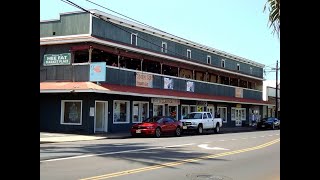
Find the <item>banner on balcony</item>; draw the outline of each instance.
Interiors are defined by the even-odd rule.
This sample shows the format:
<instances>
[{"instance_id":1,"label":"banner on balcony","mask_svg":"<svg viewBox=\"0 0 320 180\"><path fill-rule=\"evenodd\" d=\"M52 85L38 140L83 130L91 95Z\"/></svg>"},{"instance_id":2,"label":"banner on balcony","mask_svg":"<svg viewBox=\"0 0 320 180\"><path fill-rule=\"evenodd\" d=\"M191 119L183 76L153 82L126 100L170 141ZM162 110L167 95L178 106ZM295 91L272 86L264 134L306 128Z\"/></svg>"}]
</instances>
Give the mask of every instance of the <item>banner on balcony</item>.
<instances>
[{"instance_id":1,"label":"banner on balcony","mask_svg":"<svg viewBox=\"0 0 320 180\"><path fill-rule=\"evenodd\" d=\"M148 74L137 72L136 75L136 86L142 87L146 87L151 88L153 87L153 76L154 75Z\"/></svg>"},{"instance_id":2,"label":"banner on balcony","mask_svg":"<svg viewBox=\"0 0 320 180\"><path fill-rule=\"evenodd\" d=\"M186 84L186 91L193 92L194 92L194 82L190 81L187 81Z\"/></svg>"},{"instance_id":3,"label":"banner on balcony","mask_svg":"<svg viewBox=\"0 0 320 180\"><path fill-rule=\"evenodd\" d=\"M173 79L169 78L164 78L164 89L173 89L174 83L173 84Z\"/></svg>"},{"instance_id":4,"label":"banner on balcony","mask_svg":"<svg viewBox=\"0 0 320 180\"><path fill-rule=\"evenodd\" d=\"M62 54L46 54L44 55L43 64L45 66L62 65L70 65L71 63L71 53L64 53Z\"/></svg>"},{"instance_id":5,"label":"banner on balcony","mask_svg":"<svg viewBox=\"0 0 320 180\"><path fill-rule=\"evenodd\" d=\"M235 97L242 98L243 98L243 89L241 88L235 88Z\"/></svg>"},{"instance_id":6,"label":"banner on balcony","mask_svg":"<svg viewBox=\"0 0 320 180\"><path fill-rule=\"evenodd\" d=\"M90 63L90 68L89 81L97 82L102 81L106 81L106 62L94 62Z\"/></svg>"}]
</instances>

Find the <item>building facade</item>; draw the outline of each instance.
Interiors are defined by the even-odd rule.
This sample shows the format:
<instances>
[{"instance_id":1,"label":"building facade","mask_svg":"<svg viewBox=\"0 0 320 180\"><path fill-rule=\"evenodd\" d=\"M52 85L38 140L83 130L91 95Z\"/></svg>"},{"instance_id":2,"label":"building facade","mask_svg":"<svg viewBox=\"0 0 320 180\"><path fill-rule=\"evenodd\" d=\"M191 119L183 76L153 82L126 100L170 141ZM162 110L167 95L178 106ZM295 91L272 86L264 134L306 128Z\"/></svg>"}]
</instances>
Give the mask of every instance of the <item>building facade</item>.
<instances>
[{"instance_id":1,"label":"building facade","mask_svg":"<svg viewBox=\"0 0 320 180\"><path fill-rule=\"evenodd\" d=\"M228 127L250 125L250 118L252 113L259 115L263 113L263 109L268 103L262 99L263 73L264 65L259 63L178 37L152 27L135 23L97 10L90 10L91 13L81 12L75 12L60 14L60 20L40 21L40 131L63 132L78 132L90 134L104 132L119 132L128 131L133 124L155 115L169 115L181 120L187 113L197 111L209 111L223 118L223 126Z\"/></svg>"}]
</instances>

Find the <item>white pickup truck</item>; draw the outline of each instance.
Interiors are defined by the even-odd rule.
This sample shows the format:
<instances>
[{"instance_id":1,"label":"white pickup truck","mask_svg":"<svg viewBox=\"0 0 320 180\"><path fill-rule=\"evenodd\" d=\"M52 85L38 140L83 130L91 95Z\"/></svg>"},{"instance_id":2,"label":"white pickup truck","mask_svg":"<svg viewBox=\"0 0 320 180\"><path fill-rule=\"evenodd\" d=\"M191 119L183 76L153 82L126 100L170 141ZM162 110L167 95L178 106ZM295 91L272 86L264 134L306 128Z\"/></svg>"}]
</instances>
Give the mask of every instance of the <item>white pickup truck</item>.
<instances>
[{"instance_id":1,"label":"white pickup truck","mask_svg":"<svg viewBox=\"0 0 320 180\"><path fill-rule=\"evenodd\" d=\"M222 126L222 119L220 118L213 118L212 114L209 112L192 112L188 114L181 120L183 127L182 126L183 131L196 130L196 131L198 134L202 134L203 132L203 130L208 130L213 129L215 133L219 133Z\"/></svg>"}]
</instances>

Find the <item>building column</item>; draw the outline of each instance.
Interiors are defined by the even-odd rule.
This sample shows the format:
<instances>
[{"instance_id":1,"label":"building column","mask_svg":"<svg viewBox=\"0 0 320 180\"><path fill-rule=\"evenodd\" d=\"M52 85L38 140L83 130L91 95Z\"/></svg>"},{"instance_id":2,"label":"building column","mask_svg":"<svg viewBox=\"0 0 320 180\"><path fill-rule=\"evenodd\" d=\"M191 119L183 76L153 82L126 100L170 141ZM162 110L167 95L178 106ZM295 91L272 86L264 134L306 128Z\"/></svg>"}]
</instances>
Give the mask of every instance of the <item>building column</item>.
<instances>
[{"instance_id":1,"label":"building column","mask_svg":"<svg viewBox=\"0 0 320 180\"><path fill-rule=\"evenodd\" d=\"M120 55L118 55L118 61L117 66L120 67Z\"/></svg>"},{"instance_id":2,"label":"building column","mask_svg":"<svg viewBox=\"0 0 320 180\"><path fill-rule=\"evenodd\" d=\"M161 72L159 73L163 74L162 71L162 69L163 63L160 63L161 70L160 68Z\"/></svg>"},{"instance_id":3,"label":"building column","mask_svg":"<svg viewBox=\"0 0 320 180\"><path fill-rule=\"evenodd\" d=\"M142 65L143 67L143 59L141 59L141 72L143 70Z\"/></svg>"},{"instance_id":4,"label":"building column","mask_svg":"<svg viewBox=\"0 0 320 180\"><path fill-rule=\"evenodd\" d=\"M191 79L195 79L195 70L193 68L193 78Z\"/></svg>"},{"instance_id":5,"label":"building column","mask_svg":"<svg viewBox=\"0 0 320 180\"><path fill-rule=\"evenodd\" d=\"M240 79L238 79L238 87L240 87Z\"/></svg>"},{"instance_id":6,"label":"building column","mask_svg":"<svg viewBox=\"0 0 320 180\"><path fill-rule=\"evenodd\" d=\"M88 51L89 51L89 58L88 62L91 63L92 57L92 51L93 49L91 45Z\"/></svg>"},{"instance_id":7,"label":"building column","mask_svg":"<svg viewBox=\"0 0 320 180\"><path fill-rule=\"evenodd\" d=\"M178 67L178 73L177 74L179 78L180 76L180 67Z\"/></svg>"}]
</instances>

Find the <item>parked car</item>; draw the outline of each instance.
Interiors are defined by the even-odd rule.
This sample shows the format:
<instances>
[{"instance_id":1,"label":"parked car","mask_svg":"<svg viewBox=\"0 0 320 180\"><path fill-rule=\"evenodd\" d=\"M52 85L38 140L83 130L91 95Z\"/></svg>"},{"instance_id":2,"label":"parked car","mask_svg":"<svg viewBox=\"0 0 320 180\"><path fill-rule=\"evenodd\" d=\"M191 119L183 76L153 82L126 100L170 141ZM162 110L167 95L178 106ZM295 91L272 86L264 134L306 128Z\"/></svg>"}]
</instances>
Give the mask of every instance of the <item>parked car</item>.
<instances>
[{"instance_id":1,"label":"parked car","mask_svg":"<svg viewBox=\"0 0 320 180\"><path fill-rule=\"evenodd\" d=\"M280 129L280 120L276 118L272 117L266 117L268 118L264 118L260 120L257 124L257 129L273 129L277 128Z\"/></svg>"},{"instance_id":2,"label":"parked car","mask_svg":"<svg viewBox=\"0 0 320 180\"><path fill-rule=\"evenodd\" d=\"M180 120L182 122L183 126L182 126L184 131L195 131L199 134L203 134L203 130L208 130L213 129L215 133L219 133L222 126L222 118L213 118L212 114L209 112L191 112L184 117L184 119Z\"/></svg>"},{"instance_id":3,"label":"parked car","mask_svg":"<svg viewBox=\"0 0 320 180\"><path fill-rule=\"evenodd\" d=\"M134 124L131 129L131 134L132 136L143 135L150 135L154 136L158 138L163 134L173 134L177 136L180 136L182 132L182 123L179 121L171 117L167 116L156 116L144 120L140 123Z\"/></svg>"}]
</instances>

